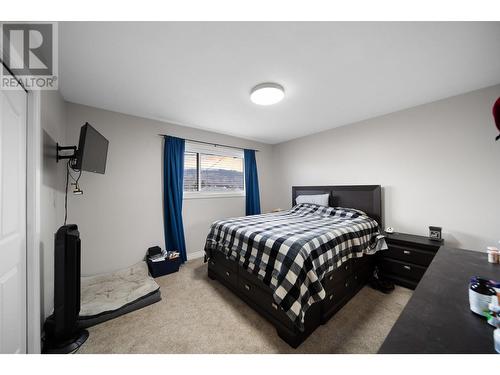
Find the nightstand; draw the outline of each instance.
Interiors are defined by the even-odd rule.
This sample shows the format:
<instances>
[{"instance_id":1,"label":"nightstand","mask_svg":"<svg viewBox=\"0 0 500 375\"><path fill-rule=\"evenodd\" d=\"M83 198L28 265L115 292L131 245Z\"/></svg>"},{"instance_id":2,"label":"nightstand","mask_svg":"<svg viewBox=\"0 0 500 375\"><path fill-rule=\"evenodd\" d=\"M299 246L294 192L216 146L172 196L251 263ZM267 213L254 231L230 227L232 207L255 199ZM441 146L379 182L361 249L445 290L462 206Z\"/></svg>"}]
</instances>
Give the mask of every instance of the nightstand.
<instances>
[{"instance_id":1,"label":"nightstand","mask_svg":"<svg viewBox=\"0 0 500 375\"><path fill-rule=\"evenodd\" d=\"M438 241L431 240L427 237L401 233L386 233L385 238L389 249L378 252L377 263L382 277L392 280L396 284L412 289L415 289L440 247L444 244L444 240Z\"/></svg>"}]
</instances>

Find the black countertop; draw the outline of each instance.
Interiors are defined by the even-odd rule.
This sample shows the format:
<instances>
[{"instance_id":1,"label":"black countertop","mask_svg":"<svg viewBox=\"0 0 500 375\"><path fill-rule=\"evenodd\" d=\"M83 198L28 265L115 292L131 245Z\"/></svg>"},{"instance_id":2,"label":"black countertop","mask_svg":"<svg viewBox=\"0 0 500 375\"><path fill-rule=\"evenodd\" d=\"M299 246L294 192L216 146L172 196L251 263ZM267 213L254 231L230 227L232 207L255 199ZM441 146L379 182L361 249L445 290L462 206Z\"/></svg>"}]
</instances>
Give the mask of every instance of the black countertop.
<instances>
[{"instance_id":1,"label":"black countertop","mask_svg":"<svg viewBox=\"0 0 500 375\"><path fill-rule=\"evenodd\" d=\"M495 353L493 339L494 328L488 324L486 320L471 312L469 308L468 288L470 277L475 276L481 276L489 279L500 280L500 264L491 264L487 262L487 254L478 252L441 247L399 318L381 347L378 353Z\"/></svg>"}]
</instances>

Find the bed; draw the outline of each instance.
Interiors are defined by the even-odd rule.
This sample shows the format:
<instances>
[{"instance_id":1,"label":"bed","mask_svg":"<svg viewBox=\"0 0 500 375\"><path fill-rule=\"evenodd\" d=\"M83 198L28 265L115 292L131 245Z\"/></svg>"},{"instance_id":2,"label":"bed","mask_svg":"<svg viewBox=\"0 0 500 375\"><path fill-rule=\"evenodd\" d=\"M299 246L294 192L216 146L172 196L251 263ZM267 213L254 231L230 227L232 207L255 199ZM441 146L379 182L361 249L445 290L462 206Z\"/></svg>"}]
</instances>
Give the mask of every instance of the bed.
<instances>
[{"instance_id":1,"label":"bed","mask_svg":"<svg viewBox=\"0 0 500 375\"><path fill-rule=\"evenodd\" d=\"M275 326L280 337L293 347L297 347L321 324L325 323L365 285L372 272L375 252L386 247L379 230L382 225L381 190L380 185L358 185L354 186L317 186L292 188L292 208L286 211L217 221L212 226L205 245L209 278L217 280L236 294ZM328 194L328 206L306 203L296 204L297 196Z\"/></svg>"}]
</instances>

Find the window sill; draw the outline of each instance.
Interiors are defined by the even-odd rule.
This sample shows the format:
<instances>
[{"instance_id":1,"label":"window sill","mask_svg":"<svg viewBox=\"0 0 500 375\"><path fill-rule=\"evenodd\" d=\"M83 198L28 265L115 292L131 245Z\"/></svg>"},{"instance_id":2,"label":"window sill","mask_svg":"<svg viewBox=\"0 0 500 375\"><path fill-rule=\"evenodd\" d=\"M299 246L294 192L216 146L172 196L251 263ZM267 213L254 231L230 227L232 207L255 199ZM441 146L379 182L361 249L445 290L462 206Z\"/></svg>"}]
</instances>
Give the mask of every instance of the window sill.
<instances>
[{"instance_id":1,"label":"window sill","mask_svg":"<svg viewBox=\"0 0 500 375\"><path fill-rule=\"evenodd\" d=\"M207 192L184 192L183 194L183 198L184 200L189 199L204 199L225 198L244 198L245 196L245 192L235 192L227 193Z\"/></svg>"}]
</instances>

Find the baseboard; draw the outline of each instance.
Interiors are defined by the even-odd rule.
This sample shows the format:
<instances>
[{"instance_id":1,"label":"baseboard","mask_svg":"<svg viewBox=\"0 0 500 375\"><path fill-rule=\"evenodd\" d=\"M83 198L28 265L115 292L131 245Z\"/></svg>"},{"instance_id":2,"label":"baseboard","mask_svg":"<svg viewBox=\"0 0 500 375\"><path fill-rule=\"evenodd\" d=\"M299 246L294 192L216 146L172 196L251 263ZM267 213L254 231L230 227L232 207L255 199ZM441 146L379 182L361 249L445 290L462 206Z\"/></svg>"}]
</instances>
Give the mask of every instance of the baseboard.
<instances>
[{"instance_id":1,"label":"baseboard","mask_svg":"<svg viewBox=\"0 0 500 375\"><path fill-rule=\"evenodd\" d=\"M200 251L189 253L187 255L188 260L196 259L205 257L204 256L205 254L206 253L202 250Z\"/></svg>"}]
</instances>

